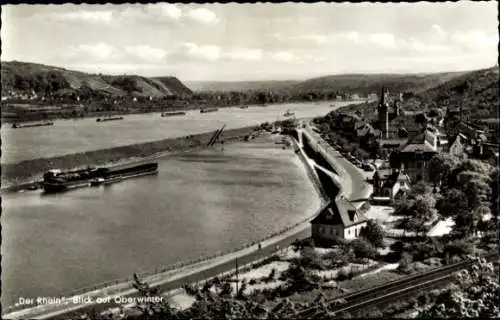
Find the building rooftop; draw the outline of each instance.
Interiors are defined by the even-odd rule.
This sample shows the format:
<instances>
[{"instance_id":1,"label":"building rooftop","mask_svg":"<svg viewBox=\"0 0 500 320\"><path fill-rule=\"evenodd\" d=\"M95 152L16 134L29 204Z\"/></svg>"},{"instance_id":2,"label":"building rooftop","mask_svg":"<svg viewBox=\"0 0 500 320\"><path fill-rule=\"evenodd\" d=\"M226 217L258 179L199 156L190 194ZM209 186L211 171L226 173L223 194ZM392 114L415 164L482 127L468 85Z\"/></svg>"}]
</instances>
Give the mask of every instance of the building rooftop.
<instances>
[{"instance_id":1,"label":"building rooftop","mask_svg":"<svg viewBox=\"0 0 500 320\"><path fill-rule=\"evenodd\" d=\"M351 204L348 200L344 198L340 198L339 200L333 201L320 212L311 222L311 224L336 225L343 225L344 227L348 227L362 222L367 220L365 216Z\"/></svg>"},{"instance_id":2,"label":"building rooftop","mask_svg":"<svg viewBox=\"0 0 500 320\"><path fill-rule=\"evenodd\" d=\"M436 153L436 152L432 147L427 144L423 143L412 143L407 145L400 151L403 153L414 153L419 152Z\"/></svg>"},{"instance_id":3,"label":"building rooftop","mask_svg":"<svg viewBox=\"0 0 500 320\"><path fill-rule=\"evenodd\" d=\"M382 188L392 188L398 181L401 182L407 182L409 183L410 181L409 177L401 171L395 171L386 178L382 186Z\"/></svg>"}]
</instances>

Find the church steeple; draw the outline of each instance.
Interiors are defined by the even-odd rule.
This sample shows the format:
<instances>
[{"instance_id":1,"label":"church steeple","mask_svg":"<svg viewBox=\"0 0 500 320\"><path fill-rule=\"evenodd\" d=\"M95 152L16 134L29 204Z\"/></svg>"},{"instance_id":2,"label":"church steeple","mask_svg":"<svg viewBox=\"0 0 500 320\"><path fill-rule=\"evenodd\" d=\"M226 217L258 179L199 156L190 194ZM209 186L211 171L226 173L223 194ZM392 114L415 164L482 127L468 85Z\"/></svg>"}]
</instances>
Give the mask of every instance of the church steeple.
<instances>
[{"instance_id":1,"label":"church steeple","mask_svg":"<svg viewBox=\"0 0 500 320\"><path fill-rule=\"evenodd\" d=\"M386 90L384 86L382 86L381 91L380 103L378 107L378 117L380 129L382 132L382 137L386 139L388 138L388 129L389 119L388 112L389 110L388 105L386 99L386 94L387 94Z\"/></svg>"}]
</instances>

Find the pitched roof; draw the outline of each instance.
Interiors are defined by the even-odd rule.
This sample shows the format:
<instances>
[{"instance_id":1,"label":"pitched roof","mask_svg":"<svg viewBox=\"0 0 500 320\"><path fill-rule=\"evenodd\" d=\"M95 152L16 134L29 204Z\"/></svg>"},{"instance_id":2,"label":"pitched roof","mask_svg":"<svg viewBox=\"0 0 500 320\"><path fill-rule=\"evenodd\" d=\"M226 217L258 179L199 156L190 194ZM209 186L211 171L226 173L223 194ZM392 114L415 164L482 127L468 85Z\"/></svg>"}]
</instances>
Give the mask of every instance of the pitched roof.
<instances>
[{"instance_id":1,"label":"pitched roof","mask_svg":"<svg viewBox=\"0 0 500 320\"><path fill-rule=\"evenodd\" d=\"M435 153L436 151L431 147L425 143L413 143L406 145L401 151L401 152L406 153L427 152L430 153Z\"/></svg>"},{"instance_id":2,"label":"pitched roof","mask_svg":"<svg viewBox=\"0 0 500 320\"><path fill-rule=\"evenodd\" d=\"M311 224L336 225L343 225L344 227L348 227L359 223L367 220L365 216L356 209L348 200L344 198L340 198L339 200L333 201L318 214L311 222Z\"/></svg>"},{"instance_id":3,"label":"pitched roof","mask_svg":"<svg viewBox=\"0 0 500 320\"><path fill-rule=\"evenodd\" d=\"M399 181L404 181L409 182L409 177L401 171L394 171L392 174L387 177L382 186L382 188L391 188Z\"/></svg>"}]
</instances>

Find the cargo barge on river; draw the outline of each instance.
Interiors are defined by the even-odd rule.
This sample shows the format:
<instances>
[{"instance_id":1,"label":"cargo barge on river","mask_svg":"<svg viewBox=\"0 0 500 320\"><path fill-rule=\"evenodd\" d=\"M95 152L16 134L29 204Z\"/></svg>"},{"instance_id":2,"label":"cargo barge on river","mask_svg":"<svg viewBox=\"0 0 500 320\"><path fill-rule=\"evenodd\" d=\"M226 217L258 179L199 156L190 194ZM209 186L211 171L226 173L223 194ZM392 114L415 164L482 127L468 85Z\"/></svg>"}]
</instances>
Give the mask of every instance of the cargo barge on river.
<instances>
[{"instance_id":1,"label":"cargo barge on river","mask_svg":"<svg viewBox=\"0 0 500 320\"><path fill-rule=\"evenodd\" d=\"M97 118L96 121L97 122L115 121L119 120L121 120L125 119L121 116L117 117L111 117Z\"/></svg>"},{"instance_id":2,"label":"cargo barge on river","mask_svg":"<svg viewBox=\"0 0 500 320\"><path fill-rule=\"evenodd\" d=\"M158 173L158 163L147 163L145 164L128 166L117 168L89 168L81 170L69 171L64 172L58 169L53 169L44 174L42 184L43 188L46 193L59 192L81 187L86 187L92 185L97 185L114 183L126 179L141 176L154 174Z\"/></svg>"},{"instance_id":3,"label":"cargo barge on river","mask_svg":"<svg viewBox=\"0 0 500 320\"><path fill-rule=\"evenodd\" d=\"M200 108L200 113L207 113L214 112L218 111L218 108L202 108L201 110Z\"/></svg>"},{"instance_id":4,"label":"cargo barge on river","mask_svg":"<svg viewBox=\"0 0 500 320\"><path fill-rule=\"evenodd\" d=\"M31 123L21 124L15 123L11 126L15 129L20 128L39 127L46 126L52 126L55 124L52 122L46 122L44 123Z\"/></svg>"},{"instance_id":5,"label":"cargo barge on river","mask_svg":"<svg viewBox=\"0 0 500 320\"><path fill-rule=\"evenodd\" d=\"M174 112L165 112L161 113L161 117L167 117L178 116L182 116L186 115L186 112L181 111L178 111Z\"/></svg>"}]
</instances>

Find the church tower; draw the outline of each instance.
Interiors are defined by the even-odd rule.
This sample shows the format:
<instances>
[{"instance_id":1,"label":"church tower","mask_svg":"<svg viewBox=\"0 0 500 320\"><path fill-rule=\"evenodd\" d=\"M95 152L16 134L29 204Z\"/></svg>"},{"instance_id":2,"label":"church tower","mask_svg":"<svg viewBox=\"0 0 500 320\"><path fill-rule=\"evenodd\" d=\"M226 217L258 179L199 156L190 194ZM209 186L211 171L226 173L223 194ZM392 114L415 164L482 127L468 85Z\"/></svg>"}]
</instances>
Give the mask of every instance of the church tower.
<instances>
[{"instance_id":1,"label":"church tower","mask_svg":"<svg viewBox=\"0 0 500 320\"><path fill-rule=\"evenodd\" d=\"M388 139L389 135L389 106L387 100L387 92L383 86L381 90L380 102L378 108L378 118L380 129L382 132L382 138L387 139Z\"/></svg>"}]
</instances>

